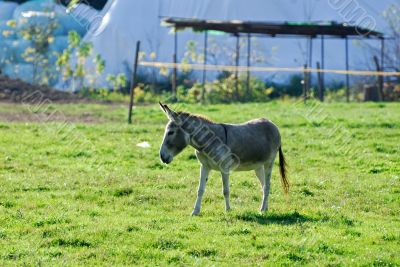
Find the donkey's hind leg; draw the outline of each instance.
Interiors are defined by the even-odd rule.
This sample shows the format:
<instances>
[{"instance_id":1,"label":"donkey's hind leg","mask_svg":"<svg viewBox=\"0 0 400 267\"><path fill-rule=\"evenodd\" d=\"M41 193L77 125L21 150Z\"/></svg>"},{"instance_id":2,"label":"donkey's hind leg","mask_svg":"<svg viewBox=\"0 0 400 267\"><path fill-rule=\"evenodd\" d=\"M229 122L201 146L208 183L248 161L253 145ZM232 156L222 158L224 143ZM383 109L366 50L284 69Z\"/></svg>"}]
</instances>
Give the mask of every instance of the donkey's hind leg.
<instances>
[{"instance_id":1,"label":"donkey's hind leg","mask_svg":"<svg viewBox=\"0 0 400 267\"><path fill-rule=\"evenodd\" d=\"M266 211L267 207L267 202L268 194L266 194L266 186L265 173L264 166L262 166L255 170L256 175L258 178L261 184L263 193L263 197L261 206L260 211L262 212ZM268 189L269 191L269 188Z\"/></svg>"},{"instance_id":2,"label":"donkey's hind leg","mask_svg":"<svg viewBox=\"0 0 400 267\"><path fill-rule=\"evenodd\" d=\"M264 210L261 211L267 211L268 209L268 201L270 190L270 183L274 161L272 159L272 162L264 164L265 181L264 194L264 199L263 204Z\"/></svg>"}]
</instances>

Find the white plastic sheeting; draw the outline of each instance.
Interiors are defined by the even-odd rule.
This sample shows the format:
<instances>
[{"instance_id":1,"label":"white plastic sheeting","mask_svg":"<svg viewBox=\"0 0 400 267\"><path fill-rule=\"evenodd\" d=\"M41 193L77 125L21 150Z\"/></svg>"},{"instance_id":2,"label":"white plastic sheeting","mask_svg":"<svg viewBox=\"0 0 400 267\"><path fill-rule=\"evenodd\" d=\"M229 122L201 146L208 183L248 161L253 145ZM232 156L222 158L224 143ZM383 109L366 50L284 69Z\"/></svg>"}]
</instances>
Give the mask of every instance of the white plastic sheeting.
<instances>
[{"instance_id":1,"label":"white plastic sheeting","mask_svg":"<svg viewBox=\"0 0 400 267\"><path fill-rule=\"evenodd\" d=\"M249 21L266 20L270 20L269 16L271 8L275 6L272 1L258 0L217 0L219 1L211 0L205 0L199 1L189 0L164 0L159 2L161 6L160 11L161 16L177 17L205 19L222 20L245 20Z\"/></svg>"},{"instance_id":2,"label":"white plastic sheeting","mask_svg":"<svg viewBox=\"0 0 400 267\"><path fill-rule=\"evenodd\" d=\"M282 0L278 1L256 0L139 0L132 1L125 0L109 0L107 6L103 9L100 27L91 29L86 36L85 41L93 42L95 54L100 54L106 61L105 77L108 73L116 74L127 71L127 65L131 67L134 60L135 46L137 39L142 42L142 50L148 53L154 51L157 55L156 60L171 62L172 60L174 39L167 28L160 26L160 19L164 17L174 17L219 20L270 21L302 21L307 20L302 0ZM306 39L267 39L259 38L258 51L267 58L268 64L280 67L297 67L304 65L306 46ZM315 1L315 7L311 20L340 21L346 21L340 12L329 5L329 1ZM329 41L326 45L326 60L331 68L344 68L344 45L338 49L337 42ZM197 41L201 50L203 43L203 35L193 33L189 30L179 33L178 56L182 57L187 40L193 40ZM224 36L214 37L219 45L224 46L234 47L235 42L234 38ZM399 0L382 0L375 3L377 9L383 10L390 4ZM315 41L316 48L314 58L320 58L319 41ZM384 23L377 17L378 31ZM352 57L360 56L360 51L352 51ZM219 64L228 63L219 61Z\"/></svg>"},{"instance_id":3,"label":"white plastic sheeting","mask_svg":"<svg viewBox=\"0 0 400 267\"><path fill-rule=\"evenodd\" d=\"M85 32L86 33L93 23L97 23L99 18L100 19L103 17L99 16L100 12L93 8L87 5L80 3L72 7L68 14L69 22L75 24L80 24L79 25L81 29L80 30ZM63 22L64 23L61 24L66 25L68 24ZM73 21L71 21L71 18L73 18ZM66 16L62 17L63 18Z\"/></svg>"},{"instance_id":4,"label":"white plastic sheeting","mask_svg":"<svg viewBox=\"0 0 400 267\"><path fill-rule=\"evenodd\" d=\"M5 66L4 70L4 74L13 79L21 79L25 81L25 82L32 83L33 81L33 77L34 69L32 64L9 64Z\"/></svg>"},{"instance_id":5,"label":"white plastic sheeting","mask_svg":"<svg viewBox=\"0 0 400 267\"><path fill-rule=\"evenodd\" d=\"M6 40L15 39L16 37L15 29L12 28L7 25L7 21L0 21L0 40Z\"/></svg>"},{"instance_id":6,"label":"white plastic sheeting","mask_svg":"<svg viewBox=\"0 0 400 267\"><path fill-rule=\"evenodd\" d=\"M141 50L148 54L153 52L157 55L155 60L171 62L173 53L174 38L171 33L171 29L163 27L160 22L162 17L173 17L226 20L267 21L286 18L284 12L278 13L270 8L275 4L270 1L260 0L201 0L138 0L134 1L118 0L110 0L103 10L101 24L95 28L91 28L85 37L85 41L93 42L95 54L100 54L106 61L105 73L127 73L127 69L133 65L136 41L141 40ZM179 33L178 42L178 57L183 55L187 41L196 40L201 48L203 44L203 35L193 33L189 30ZM229 44L232 48L235 42L234 38L221 37L215 37L221 46ZM98 80L106 84L104 77Z\"/></svg>"},{"instance_id":7,"label":"white plastic sheeting","mask_svg":"<svg viewBox=\"0 0 400 267\"><path fill-rule=\"evenodd\" d=\"M68 36L59 36L55 37L53 42L49 45L49 50L55 52L61 53L65 49L68 47Z\"/></svg>"},{"instance_id":8,"label":"white plastic sheeting","mask_svg":"<svg viewBox=\"0 0 400 267\"><path fill-rule=\"evenodd\" d=\"M22 38L21 30L32 25L39 25L46 28L50 22L55 22L58 26L53 33L55 39L49 46L48 60L53 67L57 59L55 53L61 53L68 45L68 32L73 31L77 31L81 36L85 35L90 25L89 21L98 15L98 11L84 4L80 4L74 9L72 13L68 13L65 7L57 4L55 0L33 0L20 5L9 2L4 2L0 0L0 68L2 68L5 74L13 78L18 78L28 82L32 82L33 76L33 67L32 63L27 62L24 53L28 48L33 46L31 42ZM6 24L11 20L16 20L16 28L12 28ZM51 78L51 85L54 85L58 79ZM55 68L51 76L57 76Z\"/></svg>"},{"instance_id":9,"label":"white plastic sheeting","mask_svg":"<svg viewBox=\"0 0 400 267\"><path fill-rule=\"evenodd\" d=\"M12 40L1 40L0 38L0 67L1 67L8 63L11 59L11 48L10 50Z\"/></svg>"},{"instance_id":10,"label":"white plastic sheeting","mask_svg":"<svg viewBox=\"0 0 400 267\"><path fill-rule=\"evenodd\" d=\"M103 15L102 20L100 25L95 25L96 28L91 28L84 40L93 43L95 54L98 53L105 59L106 63L105 73L118 73L126 71L126 64L130 65L133 61L135 44L137 40L147 41L147 44L142 44L142 47L152 47L148 50L158 51L160 42L166 34L166 30L161 28L157 15L160 8L160 0L132 1L127 1L111 0L105 8L106 12Z\"/></svg>"},{"instance_id":11,"label":"white plastic sheeting","mask_svg":"<svg viewBox=\"0 0 400 267\"><path fill-rule=\"evenodd\" d=\"M29 17L29 13L30 14L36 11L37 12L47 12L54 11L54 9L56 5L53 0L33 0L35 1L30 1L20 5L16 8L13 15L14 19L19 19L25 17Z\"/></svg>"},{"instance_id":12,"label":"white plastic sheeting","mask_svg":"<svg viewBox=\"0 0 400 267\"><path fill-rule=\"evenodd\" d=\"M270 21L301 21L306 19L304 13L303 0L284 0L278 1L256 0L128 0L109 0L103 11L98 12L84 5L78 5L69 15L65 13L65 7L55 6L55 11L59 16L59 21L63 28L60 36L66 36L66 32L72 29L78 30L83 36L88 28L92 29L85 35L84 41L92 42L94 46L94 55L99 54L106 60L106 68L103 76L97 79L102 85L106 85L105 77L109 74L115 74L127 71L134 61L135 45L139 39L142 43L142 50L148 53L155 52L157 61L172 61L174 37L169 33L170 29L162 27L159 22L161 17L174 17L225 20ZM274 47L278 47L275 57L267 63L280 67L295 66L303 66L305 46L303 40L285 39L268 39L262 41L260 47L264 48L266 53ZM343 15L329 5L329 1L315 1L315 8L311 20L329 20L344 21ZM344 45L342 52L338 42L330 41L326 46L326 60L331 68L344 67ZM179 33L179 56L183 55L185 43L189 40L197 40L201 49L203 42L203 35L185 31ZM222 37L214 37L221 46L234 46L234 38ZM384 10L390 3L397 3L398 0L381 0L374 4L377 10ZM45 7L52 0L35 0L34 2L43 2ZM380 17L376 17L378 24L377 31L382 29L378 26L383 25ZM31 11L46 11L46 9L31 8ZM314 58L319 58L319 52L316 48ZM21 15L20 11L15 11L13 17ZM51 49L58 50L58 45L54 44ZM9 16L10 12L4 12L5 16ZM63 45L61 38L58 44ZM371 16L371 10L366 10ZM352 56L357 53L352 51ZM4 10L0 9L0 14ZM298 48L303 45L303 49ZM93 62L89 58L88 62Z\"/></svg>"},{"instance_id":13,"label":"white plastic sheeting","mask_svg":"<svg viewBox=\"0 0 400 267\"><path fill-rule=\"evenodd\" d=\"M11 2L4 2L0 1L0 21L4 21L12 19L14 11L18 5L18 4Z\"/></svg>"},{"instance_id":14,"label":"white plastic sheeting","mask_svg":"<svg viewBox=\"0 0 400 267\"><path fill-rule=\"evenodd\" d=\"M26 50L30 47L32 47L32 45L30 41L24 39L20 39L18 40L14 40L9 43L9 45L11 53L11 59L13 63L27 63L24 57L24 54Z\"/></svg>"},{"instance_id":15,"label":"white plastic sheeting","mask_svg":"<svg viewBox=\"0 0 400 267\"><path fill-rule=\"evenodd\" d=\"M79 5L80 8L85 7L89 11L81 12L68 13L66 8L57 4L52 0L33 0L25 3L17 7L13 13L13 17L17 22L19 28L29 27L31 25L47 25L53 20L58 26L53 35L67 35L69 31L77 31L82 37L87 33L88 24L86 16L90 15L92 16L95 11L86 5Z\"/></svg>"}]
</instances>

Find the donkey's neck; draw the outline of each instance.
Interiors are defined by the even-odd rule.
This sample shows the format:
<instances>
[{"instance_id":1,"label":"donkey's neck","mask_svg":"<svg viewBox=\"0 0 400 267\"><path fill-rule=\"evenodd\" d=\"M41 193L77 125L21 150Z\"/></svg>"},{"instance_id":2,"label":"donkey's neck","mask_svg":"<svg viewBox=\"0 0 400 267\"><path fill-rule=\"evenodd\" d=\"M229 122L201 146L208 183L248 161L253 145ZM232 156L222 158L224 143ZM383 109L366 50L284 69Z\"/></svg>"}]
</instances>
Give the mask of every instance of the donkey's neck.
<instances>
[{"instance_id":1,"label":"donkey's neck","mask_svg":"<svg viewBox=\"0 0 400 267\"><path fill-rule=\"evenodd\" d=\"M205 120L200 119L196 122L195 126L189 134L190 138L189 145L199 151L203 151L206 147L211 145L212 142L224 142L225 137L225 132L224 127L220 124Z\"/></svg>"}]
</instances>

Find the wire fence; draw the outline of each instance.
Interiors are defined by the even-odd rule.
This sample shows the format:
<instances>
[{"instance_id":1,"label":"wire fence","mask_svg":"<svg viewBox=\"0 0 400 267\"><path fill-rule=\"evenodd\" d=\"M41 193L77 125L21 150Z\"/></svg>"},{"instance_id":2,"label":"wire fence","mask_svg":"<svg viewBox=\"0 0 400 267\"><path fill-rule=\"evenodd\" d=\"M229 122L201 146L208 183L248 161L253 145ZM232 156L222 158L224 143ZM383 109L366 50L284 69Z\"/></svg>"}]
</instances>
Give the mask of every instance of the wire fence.
<instances>
[{"instance_id":1,"label":"wire fence","mask_svg":"<svg viewBox=\"0 0 400 267\"><path fill-rule=\"evenodd\" d=\"M223 65L197 64L181 63L159 62L141 61L137 65L148 67L159 68L163 68L183 70L202 70L213 71L244 72L296 72L319 73L327 73L347 75L362 76L378 76L389 77L400 76L400 72L374 71L352 70L328 69L307 68L301 67L267 67L245 66Z\"/></svg>"}]
</instances>

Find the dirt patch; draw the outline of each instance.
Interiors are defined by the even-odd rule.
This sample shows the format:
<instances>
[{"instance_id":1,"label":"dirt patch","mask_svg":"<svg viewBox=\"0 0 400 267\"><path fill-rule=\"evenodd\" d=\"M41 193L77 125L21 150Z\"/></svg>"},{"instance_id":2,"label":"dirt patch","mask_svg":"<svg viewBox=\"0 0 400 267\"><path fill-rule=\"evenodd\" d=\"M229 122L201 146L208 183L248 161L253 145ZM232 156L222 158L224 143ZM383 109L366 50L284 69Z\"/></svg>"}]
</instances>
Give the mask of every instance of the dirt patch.
<instances>
[{"instance_id":1,"label":"dirt patch","mask_svg":"<svg viewBox=\"0 0 400 267\"><path fill-rule=\"evenodd\" d=\"M32 122L47 123L51 122L70 123L101 123L106 121L105 118L99 117L93 114L89 113L83 113L78 115L64 114L56 112L52 113L38 113L22 112L14 113L0 112L0 122Z\"/></svg>"},{"instance_id":2,"label":"dirt patch","mask_svg":"<svg viewBox=\"0 0 400 267\"><path fill-rule=\"evenodd\" d=\"M87 102L88 100L84 98L74 94L67 92L59 91L51 88L47 86L42 86L32 85L27 83L20 80L16 80L8 78L4 76L0 76L0 102L23 103L36 103L45 101L49 102L64 103Z\"/></svg>"}]
</instances>

